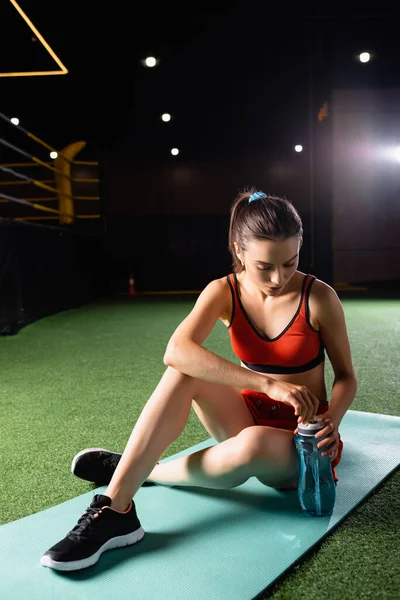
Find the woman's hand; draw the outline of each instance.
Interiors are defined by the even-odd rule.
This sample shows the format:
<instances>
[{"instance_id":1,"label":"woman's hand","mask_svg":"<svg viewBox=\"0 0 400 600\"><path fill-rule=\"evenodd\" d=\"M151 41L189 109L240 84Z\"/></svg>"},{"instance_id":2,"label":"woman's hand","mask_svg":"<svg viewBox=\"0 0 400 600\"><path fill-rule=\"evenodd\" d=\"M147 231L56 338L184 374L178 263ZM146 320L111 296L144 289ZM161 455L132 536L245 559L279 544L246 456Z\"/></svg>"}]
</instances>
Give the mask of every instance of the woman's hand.
<instances>
[{"instance_id":1,"label":"woman's hand","mask_svg":"<svg viewBox=\"0 0 400 600\"><path fill-rule=\"evenodd\" d=\"M304 422L308 422L315 418L319 405L319 400L307 387L286 382L274 380L272 383L269 383L265 392L270 398L292 406L295 410L295 415L301 417Z\"/></svg>"},{"instance_id":2,"label":"woman's hand","mask_svg":"<svg viewBox=\"0 0 400 600\"><path fill-rule=\"evenodd\" d=\"M339 446L338 425L333 415L328 411L323 414L315 416L316 421L322 421L325 423L325 427L314 436L318 439L327 436L324 440L318 443L317 446L321 451L322 456L329 454L330 458L330 462L334 461L337 455ZM298 434L298 428L295 429L294 434Z\"/></svg>"}]
</instances>

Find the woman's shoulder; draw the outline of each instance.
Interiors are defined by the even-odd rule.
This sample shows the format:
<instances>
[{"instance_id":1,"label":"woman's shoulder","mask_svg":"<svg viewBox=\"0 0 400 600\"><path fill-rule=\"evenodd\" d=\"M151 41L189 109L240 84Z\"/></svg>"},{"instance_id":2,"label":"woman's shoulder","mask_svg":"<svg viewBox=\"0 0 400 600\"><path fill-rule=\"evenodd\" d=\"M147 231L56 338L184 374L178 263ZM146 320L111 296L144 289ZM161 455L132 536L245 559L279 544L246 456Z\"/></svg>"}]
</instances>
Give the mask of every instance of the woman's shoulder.
<instances>
[{"instance_id":1,"label":"woman's shoulder","mask_svg":"<svg viewBox=\"0 0 400 600\"><path fill-rule=\"evenodd\" d=\"M228 276L226 275L224 276L213 280L209 282L205 289L208 293L213 295L219 299L221 308L221 312L220 317L223 321L227 319L232 311L232 294L230 284L228 280Z\"/></svg>"},{"instance_id":2,"label":"woman's shoulder","mask_svg":"<svg viewBox=\"0 0 400 600\"><path fill-rule=\"evenodd\" d=\"M310 289L309 302L309 306L310 312L314 317L320 328L321 324L321 316L325 308L330 306L333 298L335 301L340 302L336 292L332 287L323 281L317 278L315 278Z\"/></svg>"},{"instance_id":3,"label":"woman's shoulder","mask_svg":"<svg viewBox=\"0 0 400 600\"><path fill-rule=\"evenodd\" d=\"M217 293L221 294L221 297L231 299L231 286L229 280L229 276L226 275L222 277L215 279L210 282L207 287L212 287L215 291Z\"/></svg>"},{"instance_id":4,"label":"woman's shoulder","mask_svg":"<svg viewBox=\"0 0 400 600\"><path fill-rule=\"evenodd\" d=\"M326 298L331 294L336 294L335 290L325 282L313 276L314 278L311 288L311 294L316 298L322 300Z\"/></svg>"},{"instance_id":5,"label":"woman's shoulder","mask_svg":"<svg viewBox=\"0 0 400 600\"><path fill-rule=\"evenodd\" d=\"M301 290L305 281L307 277L312 285L310 289L313 290L314 294L323 293L327 288L332 289L330 286L323 281L317 278L314 274L310 273L305 273L301 271L297 270L296 273L295 286L299 290Z\"/></svg>"}]
</instances>

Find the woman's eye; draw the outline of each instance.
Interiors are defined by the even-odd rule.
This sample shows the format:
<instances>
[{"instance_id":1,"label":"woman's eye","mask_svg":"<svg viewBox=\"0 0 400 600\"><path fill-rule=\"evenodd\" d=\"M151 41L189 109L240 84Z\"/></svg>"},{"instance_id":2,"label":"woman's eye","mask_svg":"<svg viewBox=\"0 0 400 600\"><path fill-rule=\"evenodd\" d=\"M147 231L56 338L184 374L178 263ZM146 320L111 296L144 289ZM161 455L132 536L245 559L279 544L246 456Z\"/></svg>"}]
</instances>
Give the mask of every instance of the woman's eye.
<instances>
[{"instance_id":1,"label":"woman's eye","mask_svg":"<svg viewBox=\"0 0 400 600\"><path fill-rule=\"evenodd\" d=\"M258 268L258 270L263 271L271 270L270 269L270 267L265 267L267 268ZM285 268L289 268L293 266L294 266L295 263L293 263L289 265L284 265Z\"/></svg>"}]
</instances>

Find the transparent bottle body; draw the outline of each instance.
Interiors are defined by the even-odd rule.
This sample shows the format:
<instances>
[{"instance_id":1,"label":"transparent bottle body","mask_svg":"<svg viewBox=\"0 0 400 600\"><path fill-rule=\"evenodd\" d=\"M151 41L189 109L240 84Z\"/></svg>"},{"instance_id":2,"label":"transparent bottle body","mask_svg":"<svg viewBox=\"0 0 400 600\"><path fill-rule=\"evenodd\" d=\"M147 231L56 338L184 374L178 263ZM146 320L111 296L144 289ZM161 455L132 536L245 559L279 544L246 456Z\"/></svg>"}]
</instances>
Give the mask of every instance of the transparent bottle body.
<instances>
[{"instance_id":1,"label":"transparent bottle body","mask_svg":"<svg viewBox=\"0 0 400 600\"><path fill-rule=\"evenodd\" d=\"M336 487L332 471L329 455L322 456L323 449L316 448L323 438L318 438L296 434L294 440L297 452L299 464L298 498L303 511L310 516L327 516L332 514L336 498Z\"/></svg>"}]
</instances>

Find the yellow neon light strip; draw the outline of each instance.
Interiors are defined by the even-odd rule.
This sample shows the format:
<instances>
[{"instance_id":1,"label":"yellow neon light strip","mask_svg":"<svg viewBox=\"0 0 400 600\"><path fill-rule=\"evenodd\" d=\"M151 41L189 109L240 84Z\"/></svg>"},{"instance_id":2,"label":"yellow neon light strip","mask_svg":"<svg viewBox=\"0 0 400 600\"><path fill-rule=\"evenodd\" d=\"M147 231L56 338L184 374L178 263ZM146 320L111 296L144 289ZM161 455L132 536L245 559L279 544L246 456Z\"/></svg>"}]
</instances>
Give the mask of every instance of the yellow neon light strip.
<instances>
[{"instance_id":1,"label":"yellow neon light strip","mask_svg":"<svg viewBox=\"0 0 400 600\"><path fill-rule=\"evenodd\" d=\"M34 25L15 0L9 0L18 12L47 51L59 67L60 67L60 71L44 71L22 72L16 72L0 73L0 77L32 76L45 75L64 75L68 73L68 69L64 65Z\"/></svg>"}]
</instances>

